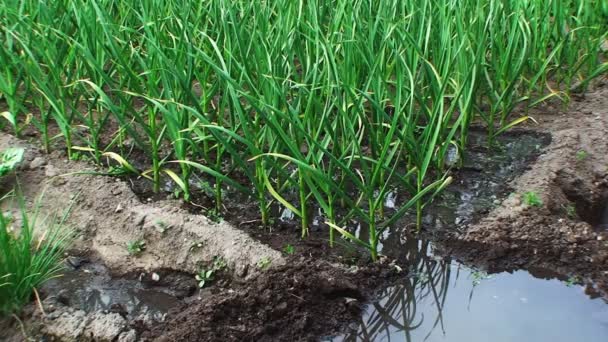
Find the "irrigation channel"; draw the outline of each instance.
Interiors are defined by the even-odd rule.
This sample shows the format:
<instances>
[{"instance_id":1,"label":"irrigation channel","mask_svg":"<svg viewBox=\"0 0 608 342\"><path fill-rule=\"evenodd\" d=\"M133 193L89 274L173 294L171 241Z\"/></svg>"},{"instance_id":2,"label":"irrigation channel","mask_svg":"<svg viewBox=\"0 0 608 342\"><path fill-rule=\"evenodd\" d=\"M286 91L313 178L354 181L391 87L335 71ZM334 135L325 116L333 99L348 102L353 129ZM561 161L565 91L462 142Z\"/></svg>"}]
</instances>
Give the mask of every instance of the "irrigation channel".
<instances>
[{"instance_id":1,"label":"irrigation channel","mask_svg":"<svg viewBox=\"0 0 608 342\"><path fill-rule=\"evenodd\" d=\"M488 274L455 261L432 255L432 245L424 241L412 240L408 254L411 265L408 276L381 290L378 298L369 303L359 320L349 325L347 334L320 338L324 341L496 341L604 341L608 333L608 303L591 288L577 284L572 280L545 268ZM68 273L61 279L50 282L46 289L58 293L58 297L67 304L88 312L102 310L119 312L132 318L147 320L161 320L171 309L179 306L184 297L194 293L195 285L186 275L170 275L183 284L180 291L167 287L152 287L136 279L112 279L103 265L85 264ZM184 301L195 301L198 294Z\"/></svg>"}]
</instances>

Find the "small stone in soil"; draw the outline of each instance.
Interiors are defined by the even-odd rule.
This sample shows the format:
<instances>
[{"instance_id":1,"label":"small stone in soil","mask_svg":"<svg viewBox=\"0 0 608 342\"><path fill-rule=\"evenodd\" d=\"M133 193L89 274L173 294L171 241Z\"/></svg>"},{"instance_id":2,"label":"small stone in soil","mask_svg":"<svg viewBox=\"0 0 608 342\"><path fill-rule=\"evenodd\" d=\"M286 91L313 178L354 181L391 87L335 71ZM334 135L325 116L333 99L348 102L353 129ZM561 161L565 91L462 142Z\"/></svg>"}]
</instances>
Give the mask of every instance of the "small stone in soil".
<instances>
[{"instance_id":1,"label":"small stone in soil","mask_svg":"<svg viewBox=\"0 0 608 342\"><path fill-rule=\"evenodd\" d=\"M32 170L39 168L43 166L47 163L45 159L41 157L37 157L32 161L30 162L29 167Z\"/></svg>"},{"instance_id":2,"label":"small stone in soil","mask_svg":"<svg viewBox=\"0 0 608 342\"><path fill-rule=\"evenodd\" d=\"M66 261L69 265L75 269L76 269L80 268L83 264L88 263L88 260L84 258L75 256L69 256L66 260Z\"/></svg>"},{"instance_id":3,"label":"small stone in soil","mask_svg":"<svg viewBox=\"0 0 608 342\"><path fill-rule=\"evenodd\" d=\"M47 165L45 171L45 176L50 178L58 175L58 173L57 169L53 166L51 165Z\"/></svg>"}]
</instances>

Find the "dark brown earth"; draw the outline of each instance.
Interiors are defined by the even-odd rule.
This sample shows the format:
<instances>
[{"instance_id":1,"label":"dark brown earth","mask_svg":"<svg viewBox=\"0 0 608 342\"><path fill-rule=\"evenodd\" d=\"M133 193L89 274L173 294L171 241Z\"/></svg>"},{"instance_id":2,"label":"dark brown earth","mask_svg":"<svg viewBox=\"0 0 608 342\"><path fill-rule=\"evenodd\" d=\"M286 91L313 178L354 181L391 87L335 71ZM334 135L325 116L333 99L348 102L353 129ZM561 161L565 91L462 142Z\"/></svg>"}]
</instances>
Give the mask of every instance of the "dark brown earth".
<instances>
[{"instance_id":1,"label":"dark brown earth","mask_svg":"<svg viewBox=\"0 0 608 342\"><path fill-rule=\"evenodd\" d=\"M398 274L384 265L377 265L358 270L354 269L344 269L323 262L307 260L303 258L293 258L288 261L288 265L271 270L249 283L237 286L228 294L212 298L198 305L191 305L177 310L168 323L154 328L142 336L159 336L158 341L313 341L329 333L339 331L349 322L355 321L361 313L361 306L379 285L384 285Z\"/></svg>"}]
</instances>

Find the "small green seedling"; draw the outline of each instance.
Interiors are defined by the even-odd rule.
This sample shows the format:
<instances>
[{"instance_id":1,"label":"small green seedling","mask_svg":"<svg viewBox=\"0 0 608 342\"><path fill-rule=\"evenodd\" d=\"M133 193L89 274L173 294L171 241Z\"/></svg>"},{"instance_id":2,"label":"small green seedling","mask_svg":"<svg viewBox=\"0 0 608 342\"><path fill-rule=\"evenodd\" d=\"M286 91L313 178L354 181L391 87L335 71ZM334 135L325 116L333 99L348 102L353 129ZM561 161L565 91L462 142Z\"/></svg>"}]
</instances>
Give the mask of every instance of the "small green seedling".
<instances>
[{"instance_id":1,"label":"small green seedling","mask_svg":"<svg viewBox=\"0 0 608 342\"><path fill-rule=\"evenodd\" d=\"M218 271L220 271L226 268L227 264L225 260L221 257L219 256L215 256L213 259L213 270L217 272Z\"/></svg>"},{"instance_id":2,"label":"small green seedling","mask_svg":"<svg viewBox=\"0 0 608 342\"><path fill-rule=\"evenodd\" d=\"M24 150L23 148L8 148L0 154L0 177L3 176L16 169L19 164L23 160Z\"/></svg>"},{"instance_id":3,"label":"small green seedling","mask_svg":"<svg viewBox=\"0 0 608 342\"><path fill-rule=\"evenodd\" d=\"M182 189L178 187L179 188L174 189L173 194L174 198L178 199L182 196L183 192L183 190Z\"/></svg>"},{"instance_id":4,"label":"small green seedling","mask_svg":"<svg viewBox=\"0 0 608 342\"><path fill-rule=\"evenodd\" d=\"M293 255L295 252L295 247L293 246L294 245L288 244L284 246L283 251L286 255Z\"/></svg>"},{"instance_id":5,"label":"small green seedling","mask_svg":"<svg viewBox=\"0 0 608 342\"><path fill-rule=\"evenodd\" d=\"M209 220L215 223L220 223L223 219L220 212L219 214L215 209L211 209L206 212L205 215Z\"/></svg>"},{"instance_id":6,"label":"small green seedling","mask_svg":"<svg viewBox=\"0 0 608 342\"><path fill-rule=\"evenodd\" d=\"M92 159L87 155L80 152L72 152L70 159L76 161L88 161Z\"/></svg>"},{"instance_id":7,"label":"small green seedling","mask_svg":"<svg viewBox=\"0 0 608 342\"><path fill-rule=\"evenodd\" d=\"M138 239L140 240L135 240L127 242L127 249L130 255L137 256L139 256L145 249L146 248L144 240Z\"/></svg>"},{"instance_id":8,"label":"small green seedling","mask_svg":"<svg viewBox=\"0 0 608 342\"><path fill-rule=\"evenodd\" d=\"M210 269L201 269L194 278L198 281L199 288L203 288L207 285L213 280L216 273L222 270L227 266L226 262L223 258L219 256L214 256L212 266Z\"/></svg>"},{"instance_id":9,"label":"small green seedling","mask_svg":"<svg viewBox=\"0 0 608 342\"><path fill-rule=\"evenodd\" d=\"M264 257L260 259L257 264L257 267L262 270L266 270L271 264L271 259L268 257Z\"/></svg>"},{"instance_id":10,"label":"small green seedling","mask_svg":"<svg viewBox=\"0 0 608 342\"><path fill-rule=\"evenodd\" d=\"M524 203L529 206L533 206L540 207L544 204L543 203L539 196L536 192L532 191L527 191L529 192L524 193L523 198Z\"/></svg>"},{"instance_id":11,"label":"small green seedling","mask_svg":"<svg viewBox=\"0 0 608 342\"><path fill-rule=\"evenodd\" d=\"M582 282L582 278L579 276L571 276L565 281L564 282L567 287L571 287L575 285L583 283Z\"/></svg>"},{"instance_id":12,"label":"small green seedling","mask_svg":"<svg viewBox=\"0 0 608 342\"><path fill-rule=\"evenodd\" d=\"M564 207L567 217L571 219L575 219L577 218L577 214L575 205L571 204L569 204Z\"/></svg>"},{"instance_id":13,"label":"small green seedling","mask_svg":"<svg viewBox=\"0 0 608 342\"><path fill-rule=\"evenodd\" d=\"M164 235L171 227L171 225L166 224L164 221L160 220L156 220L154 225L156 229L157 230L162 234Z\"/></svg>"},{"instance_id":14,"label":"small green seedling","mask_svg":"<svg viewBox=\"0 0 608 342\"><path fill-rule=\"evenodd\" d=\"M580 150L576 153L576 157L577 161L581 162L588 158L589 153L584 150Z\"/></svg>"},{"instance_id":15,"label":"small green seedling","mask_svg":"<svg viewBox=\"0 0 608 342\"><path fill-rule=\"evenodd\" d=\"M214 270L212 269L207 270L201 269L195 277L195 278L198 282L198 287L202 289L203 288L213 280L214 274Z\"/></svg>"}]
</instances>

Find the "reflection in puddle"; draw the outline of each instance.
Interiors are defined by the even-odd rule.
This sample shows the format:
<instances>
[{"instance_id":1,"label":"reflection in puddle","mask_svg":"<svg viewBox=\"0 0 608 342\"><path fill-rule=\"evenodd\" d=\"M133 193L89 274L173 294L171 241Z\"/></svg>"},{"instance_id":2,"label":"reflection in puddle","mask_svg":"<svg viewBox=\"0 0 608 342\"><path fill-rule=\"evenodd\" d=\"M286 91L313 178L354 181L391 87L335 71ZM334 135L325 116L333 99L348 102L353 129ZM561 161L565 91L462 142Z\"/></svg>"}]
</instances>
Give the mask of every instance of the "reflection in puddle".
<instances>
[{"instance_id":1,"label":"reflection in puddle","mask_svg":"<svg viewBox=\"0 0 608 342\"><path fill-rule=\"evenodd\" d=\"M555 279L539 279L525 271L489 275L468 268L454 261L437 259L426 253L407 255L412 265L416 265L405 278L397 284L387 288L381 293L380 299L368 305L361 319L351 333L331 339L333 341L459 341L475 342L548 341L569 341L602 342L608 340L608 307L604 299L592 299L585 295L583 288ZM421 243L422 251L429 249L428 243Z\"/></svg>"}]
</instances>

